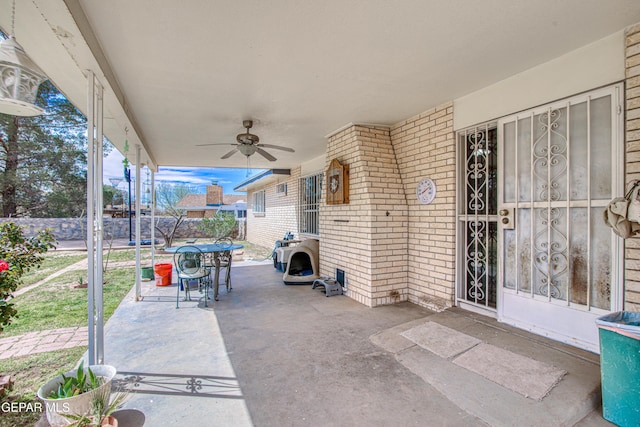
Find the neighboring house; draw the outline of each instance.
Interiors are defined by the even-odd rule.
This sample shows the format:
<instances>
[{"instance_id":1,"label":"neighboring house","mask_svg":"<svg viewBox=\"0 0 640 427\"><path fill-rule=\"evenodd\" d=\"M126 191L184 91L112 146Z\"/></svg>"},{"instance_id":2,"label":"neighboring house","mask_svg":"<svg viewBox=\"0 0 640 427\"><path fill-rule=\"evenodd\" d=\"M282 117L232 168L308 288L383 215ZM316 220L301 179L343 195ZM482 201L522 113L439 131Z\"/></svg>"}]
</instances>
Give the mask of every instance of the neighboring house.
<instances>
[{"instance_id":1,"label":"neighboring house","mask_svg":"<svg viewBox=\"0 0 640 427\"><path fill-rule=\"evenodd\" d=\"M187 213L187 218L210 218L219 211L233 211L236 219L246 217L246 204L244 201L246 197L243 195L223 195L223 187L214 183L208 186L205 194L188 194L179 201L176 206L185 209Z\"/></svg>"},{"instance_id":2,"label":"neighboring house","mask_svg":"<svg viewBox=\"0 0 640 427\"><path fill-rule=\"evenodd\" d=\"M298 238L314 237L320 240L320 274L334 276L338 267L346 272L348 296L370 307L407 301L437 310L456 305L585 349L598 350L597 317L614 310L640 310L640 255L633 243L625 253L622 241L602 222L602 212L612 198L624 194L625 183L640 178L639 148L640 131L640 25L621 32L389 126L350 124L328 135L326 156L288 170L271 170L242 182L235 190L248 191L247 240L270 247L289 230ZM326 204L325 172L333 158L350 167L350 203Z\"/></svg>"},{"instance_id":3,"label":"neighboring house","mask_svg":"<svg viewBox=\"0 0 640 427\"><path fill-rule=\"evenodd\" d=\"M219 208L219 212L228 212L233 213L235 219L245 219L247 214L247 203L243 200L241 200L231 204L224 204Z\"/></svg>"}]
</instances>

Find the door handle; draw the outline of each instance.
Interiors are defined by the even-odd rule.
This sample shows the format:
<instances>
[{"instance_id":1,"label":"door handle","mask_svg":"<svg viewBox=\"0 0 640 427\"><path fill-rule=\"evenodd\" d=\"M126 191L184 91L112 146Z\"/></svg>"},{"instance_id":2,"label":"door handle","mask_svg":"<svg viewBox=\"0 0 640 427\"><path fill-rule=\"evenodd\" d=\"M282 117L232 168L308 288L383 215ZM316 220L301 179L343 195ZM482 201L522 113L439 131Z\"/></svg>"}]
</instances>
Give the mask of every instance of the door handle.
<instances>
[{"instance_id":1,"label":"door handle","mask_svg":"<svg viewBox=\"0 0 640 427\"><path fill-rule=\"evenodd\" d=\"M513 209L502 209L497 213L502 217L500 221L503 225L503 229L507 230L511 230L515 228L514 225L514 213Z\"/></svg>"}]
</instances>

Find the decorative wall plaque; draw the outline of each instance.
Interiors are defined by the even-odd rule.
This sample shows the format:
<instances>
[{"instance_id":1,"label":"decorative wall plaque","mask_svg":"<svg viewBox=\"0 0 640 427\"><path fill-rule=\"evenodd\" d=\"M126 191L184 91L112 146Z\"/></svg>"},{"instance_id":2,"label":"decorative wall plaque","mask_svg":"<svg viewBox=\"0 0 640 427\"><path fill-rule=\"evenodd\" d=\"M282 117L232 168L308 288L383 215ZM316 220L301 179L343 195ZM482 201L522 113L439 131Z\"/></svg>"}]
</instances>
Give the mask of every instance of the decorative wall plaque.
<instances>
[{"instance_id":1,"label":"decorative wall plaque","mask_svg":"<svg viewBox=\"0 0 640 427\"><path fill-rule=\"evenodd\" d=\"M337 159L333 159L330 164L326 172L326 204L349 204L349 165L342 165Z\"/></svg>"}]
</instances>

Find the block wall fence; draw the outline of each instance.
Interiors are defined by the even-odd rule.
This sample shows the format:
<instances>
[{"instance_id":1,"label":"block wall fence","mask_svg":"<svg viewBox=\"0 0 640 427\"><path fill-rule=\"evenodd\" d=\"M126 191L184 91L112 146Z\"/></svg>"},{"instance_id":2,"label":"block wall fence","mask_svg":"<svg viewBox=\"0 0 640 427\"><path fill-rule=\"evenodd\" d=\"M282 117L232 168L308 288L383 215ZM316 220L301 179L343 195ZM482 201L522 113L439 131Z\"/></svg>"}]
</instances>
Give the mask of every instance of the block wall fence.
<instances>
[{"instance_id":1,"label":"block wall fence","mask_svg":"<svg viewBox=\"0 0 640 427\"><path fill-rule=\"evenodd\" d=\"M57 240L86 240L86 218L82 220L78 218L1 218L0 223L5 222L14 222L22 227L26 236L33 236L40 230L47 228L51 229ZM114 239L129 239L129 222L128 218L113 218L107 217L103 219L105 239L112 235ZM180 238L203 238L207 236L199 229L202 219L185 219L177 231L175 237ZM141 239L150 239L150 235L151 218L141 218ZM155 219L160 221L160 226L166 224L163 228L167 228L174 223L173 218L164 218L160 217ZM136 223L134 218L132 221L132 237L135 238L135 229ZM162 237L156 231L156 238L162 243Z\"/></svg>"}]
</instances>

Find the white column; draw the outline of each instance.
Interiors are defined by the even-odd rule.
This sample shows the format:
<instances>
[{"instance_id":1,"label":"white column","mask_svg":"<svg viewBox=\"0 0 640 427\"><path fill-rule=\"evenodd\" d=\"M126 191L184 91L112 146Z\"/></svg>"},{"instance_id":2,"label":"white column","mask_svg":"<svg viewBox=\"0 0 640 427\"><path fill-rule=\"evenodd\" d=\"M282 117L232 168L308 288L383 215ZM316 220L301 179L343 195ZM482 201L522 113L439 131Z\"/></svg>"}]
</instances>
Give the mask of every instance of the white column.
<instances>
[{"instance_id":1,"label":"white column","mask_svg":"<svg viewBox=\"0 0 640 427\"><path fill-rule=\"evenodd\" d=\"M104 360L104 339L103 328L104 324L103 295L103 267L102 263L103 247L103 233L102 208L103 202L102 191L103 181L102 177L103 171L102 159L103 155L103 89L97 81L93 72L89 70L87 74L87 136L88 140L87 165L87 254L88 272L87 276L88 292L87 314L88 322L88 364L102 364Z\"/></svg>"},{"instance_id":2,"label":"white column","mask_svg":"<svg viewBox=\"0 0 640 427\"><path fill-rule=\"evenodd\" d=\"M103 87L98 83L96 83L97 94L96 101L96 148L95 157L96 163L94 183L95 197L96 250L95 283L94 287L96 322L96 360L97 364L104 364L104 314L103 291L103 197L103 143L104 139L103 134Z\"/></svg>"},{"instance_id":3,"label":"white column","mask_svg":"<svg viewBox=\"0 0 640 427\"><path fill-rule=\"evenodd\" d=\"M87 256L88 270L87 274L88 294L88 363L91 365L95 364L95 298L94 294L95 272L94 215L94 209L95 147L94 148L95 140L94 124L95 114L95 77L92 71L87 71L87 91L88 95L87 104L87 135L88 139L87 143L88 147L87 160L87 214L86 221L87 243Z\"/></svg>"},{"instance_id":4,"label":"white column","mask_svg":"<svg viewBox=\"0 0 640 427\"><path fill-rule=\"evenodd\" d=\"M151 216L150 227L151 249L151 265L153 269L155 265L155 211L156 207L155 188L155 176L153 171L151 171Z\"/></svg>"},{"instance_id":5,"label":"white column","mask_svg":"<svg viewBox=\"0 0 640 427\"><path fill-rule=\"evenodd\" d=\"M141 267L140 262L141 248L140 244L141 238L141 177L140 165L141 149L139 144L136 144L135 159L136 176L135 189L135 216L136 224L135 243L136 241L135 250L136 263L135 270L135 300L138 301L141 299Z\"/></svg>"}]
</instances>

